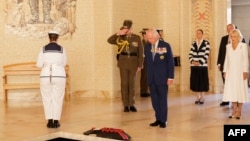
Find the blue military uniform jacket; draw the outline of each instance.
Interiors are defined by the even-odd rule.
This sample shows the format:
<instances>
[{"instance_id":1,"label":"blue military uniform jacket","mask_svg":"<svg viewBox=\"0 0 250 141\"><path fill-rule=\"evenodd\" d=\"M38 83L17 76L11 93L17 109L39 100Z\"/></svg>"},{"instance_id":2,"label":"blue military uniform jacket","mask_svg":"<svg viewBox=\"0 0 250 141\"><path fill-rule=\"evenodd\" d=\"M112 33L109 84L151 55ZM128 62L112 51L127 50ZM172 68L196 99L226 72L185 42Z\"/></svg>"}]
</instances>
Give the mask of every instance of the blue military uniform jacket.
<instances>
[{"instance_id":1,"label":"blue military uniform jacket","mask_svg":"<svg viewBox=\"0 0 250 141\"><path fill-rule=\"evenodd\" d=\"M174 79L174 60L172 50L169 44L168 43L161 40L159 40L157 50L153 61L152 52L153 54L152 46L151 44L147 44L144 49L146 60L145 58L147 65L148 85L149 85L153 82L157 85L166 85L168 79Z\"/></svg>"}]
</instances>

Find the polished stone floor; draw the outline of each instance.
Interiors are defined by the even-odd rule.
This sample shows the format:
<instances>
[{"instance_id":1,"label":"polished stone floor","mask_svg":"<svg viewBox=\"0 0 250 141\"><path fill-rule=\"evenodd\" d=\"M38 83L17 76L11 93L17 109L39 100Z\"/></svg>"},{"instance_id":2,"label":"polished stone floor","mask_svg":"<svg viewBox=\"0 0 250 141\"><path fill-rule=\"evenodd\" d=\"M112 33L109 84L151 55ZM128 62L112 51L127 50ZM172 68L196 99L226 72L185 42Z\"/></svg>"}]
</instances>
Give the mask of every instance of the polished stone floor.
<instances>
[{"instance_id":1,"label":"polished stone floor","mask_svg":"<svg viewBox=\"0 0 250 141\"><path fill-rule=\"evenodd\" d=\"M132 137L132 141L198 141L223 141L223 128L225 124L250 124L250 103L243 104L243 112L240 120L234 119L229 119L228 116L232 110L230 106L220 107L219 104L221 102L222 94L206 94L204 105L194 105L195 96L191 93L169 92L169 112L167 128L151 127L150 128L149 123L154 121L154 112L152 109L150 97L142 98L138 95L136 98L136 106L139 112L133 113L134 112L124 113L120 98L111 99L76 97L71 97L70 101L65 101L61 121L61 127L57 129L49 129L45 126L47 122L44 118L43 108L40 100L9 100L7 104L4 104L1 100L0 111L0 141L32 141L47 140L44 138L57 134L70 134L76 137L80 137L86 141L106 141L106 139L94 137L96 135L83 136L83 132L95 127L97 128L106 127L123 129L125 131Z\"/></svg>"}]
</instances>

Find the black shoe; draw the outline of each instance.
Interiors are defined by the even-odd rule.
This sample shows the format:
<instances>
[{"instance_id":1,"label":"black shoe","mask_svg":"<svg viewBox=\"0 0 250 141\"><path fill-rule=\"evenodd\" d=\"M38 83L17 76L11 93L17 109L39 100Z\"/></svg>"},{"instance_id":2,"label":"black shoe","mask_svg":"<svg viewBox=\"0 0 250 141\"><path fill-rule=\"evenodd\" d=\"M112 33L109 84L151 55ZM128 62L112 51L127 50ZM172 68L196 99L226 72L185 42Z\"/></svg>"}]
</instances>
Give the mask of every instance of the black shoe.
<instances>
[{"instance_id":1,"label":"black shoe","mask_svg":"<svg viewBox=\"0 0 250 141\"><path fill-rule=\"evenodd\" d=\"M58 120L54 120L53 128L59 128L60 126L60 124Z\"/></svg>"},{"instance_id":2,"label":"black shoe","mask_svg":"<svg viewBox=\"0 0 250 141\"><path fill-rule=\"evenodd\" d=\"M200 101L198 100L194 102L196 103L194 104L199 104Z\"/></svg>"},{"instance_id":3,"label":"black shoe","mask_svg":"<svg viewBox=\"0 0 250 141\"><path fill-rule=\"evenodd\" d=\"M202 104L200 105L204 104L204 101L199 101L199 104Z\"/></svg>"},{"instance_id":4,"label":"black shoe","mask_svg":"<svg viewBox=\"0 0 250 141\"><path fill-rule=\"evenodd\" d=\"M53 119L49 119L47 125L48 128L53 128Z\"/></svg>"},{"instance_id":5,"label":"black shoe","mask_svg":"<svg viewBox=\"0 0 250 141\"><path fill-rule=\"evenodd\" d=\"M229 105L229 102L222 102L221 101L220 106L224 106Z\"/></svg>"},{"instance_id":6,"label":"black shoe","mask_svg":"<svg viewBox=\"0 0 250 141\"><path fill-rule=\"evenodd\" d=\"M151 123L150 122L150 126L157 126L161 124L161 122L157 120L155 122Z\"/></svg>"},{"instance_id":7,"label":"black shoe","mask_svg":"<svg viewBox=\"0 0 250 141\"><path fill-rule=\"evenodd\" d=\"M137 110L135 106L131 106L130 109L130 111L135 112L137 112Z\"/></svg>"},{"instance_id":8,"label":"black shoe","mask_svg":"<svg viewBox=\"0 0 250 141\"><path fill-rule=\"evenodd\" d=\"M166 123L160 123L160 128L166 128Z\"/></svg>"},{"instance_id":9,"label":"black shoe","mask_svg":"<svg viewBox=\"0 0 250 141\"><path fill-rule=\"evenodd\" d=\"M148 93L141 93L140 96L143 97L149 97L151 95Z\"/></svg>"},{"instance_id":10,"label":"black shoe","mask_svg":"<svg viewBox=\"0 0 250 141\"><path fill-rule=\"evenodd\" d=\"M125 106L124 108L124 112L129 112L129 110L128 106Z\"/></svg>"}]
</instances>

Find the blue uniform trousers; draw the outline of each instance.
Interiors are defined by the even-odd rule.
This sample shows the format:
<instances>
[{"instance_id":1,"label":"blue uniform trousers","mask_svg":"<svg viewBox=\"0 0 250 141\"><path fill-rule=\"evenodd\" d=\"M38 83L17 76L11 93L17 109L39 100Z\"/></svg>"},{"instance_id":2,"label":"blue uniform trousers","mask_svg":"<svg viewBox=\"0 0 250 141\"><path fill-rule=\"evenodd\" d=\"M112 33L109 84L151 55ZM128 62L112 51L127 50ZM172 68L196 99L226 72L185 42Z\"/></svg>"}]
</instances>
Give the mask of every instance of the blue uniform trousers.
<instances>
[{"instance_id":1,"label":"blue uniform trousers","mask_svg":"<svg viewBox=\"0 0 250 141\"><path fill-rule=\"evenodd\" d=\"M153 83L150 86L150 91L151 95L152 105L155 111L155 114L156 120L161 121L163 123L167 122L168 106L167 97L168 99L168 86L166 85L157 85Z\"/></svg>"}]
</instances>

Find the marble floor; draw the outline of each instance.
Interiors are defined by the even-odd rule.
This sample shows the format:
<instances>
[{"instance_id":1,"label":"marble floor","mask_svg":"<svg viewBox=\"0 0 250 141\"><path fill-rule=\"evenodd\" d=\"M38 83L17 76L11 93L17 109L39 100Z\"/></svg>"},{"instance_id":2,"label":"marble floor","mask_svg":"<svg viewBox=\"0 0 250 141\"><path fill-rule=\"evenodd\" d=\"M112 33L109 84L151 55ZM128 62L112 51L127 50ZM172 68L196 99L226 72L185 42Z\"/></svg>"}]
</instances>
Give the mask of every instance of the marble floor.
<instances>
[{"instance_id":1,"label":"marble floor","mask_svg":"<svg viewBox=\"0 0 250 141\"><path fill-rule=\"evenodd\" d=\"M195 96L193 94L183 93L174 91L169 93L169 112L167 128L151 127L150 128L149 123L154 121L154 113L152 109L150 97L144 98L137 95L136 100L136 106L139 112L133 113L135 112L124 113L120 98L111 99L76 97L71 97L70 101L65 101L64 104L61 122L61 127L57 129L49 129L45 126L47 122L44 118L43 108L40 100L33 101L29 100L10 100L5 104L0 100L0 141L33 141L46 140L45 137L56 134L69 134L79 136L85 141L106 141L110 139L98 138L95 135L83 136L83 132L84 132L94 127L98 128L105 127L117 128L122 129L132 137L132 141L198 141L223 141L223 128L225 124L250 124L250 103L244 104L242 116L240 120L234 119L229 119L228 116L232 110L230 106L220 107L219 104L221 102L222 94L206 94L205 102L204 105L194 105Z\"/></svg>"}]
</instances>

